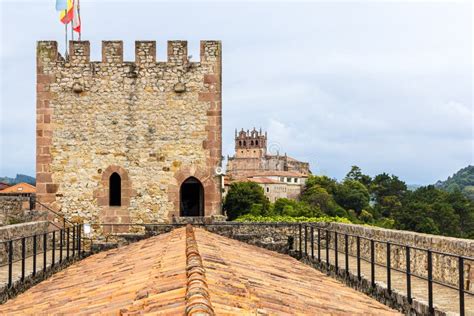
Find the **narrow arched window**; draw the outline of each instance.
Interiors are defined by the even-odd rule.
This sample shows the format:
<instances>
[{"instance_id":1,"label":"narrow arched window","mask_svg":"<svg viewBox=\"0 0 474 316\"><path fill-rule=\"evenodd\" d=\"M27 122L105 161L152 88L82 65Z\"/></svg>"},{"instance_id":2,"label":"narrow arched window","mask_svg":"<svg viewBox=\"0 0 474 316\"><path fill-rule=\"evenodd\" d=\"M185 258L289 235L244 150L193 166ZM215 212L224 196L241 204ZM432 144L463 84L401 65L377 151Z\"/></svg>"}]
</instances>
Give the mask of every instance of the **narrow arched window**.
<instances>
[{"instance_id":1,"label":"narrow arched window","mask_svg":"<svg viewBox=\"0 0 474 316\"><path fill-rule=\"evenodd\" d=\"M252 139L251 144L252 147L254 145L254 141Z\"/></svg>"},{"instance_id":2,"label":"narrow arched window","mask_svg":"<svg viewBox=\"0 0 474 316\"><path fill-rule=\"evenodd\" d=\"M243 141L243 146L246 146L246 141Z\"/></svg>"},{"instance_id":3,"label":"narrow arched window","mask_svg":"<svg viewBox=\"0 0 474 316\"><path fill-rule=\"evenodd\" d=\"M110 176L109 181L109 205L112 206L121 206L121 178L119 174L115 172Z\"/></svg>"},{"instance_id":4,"label":"narrow arched window","mask_svg":"<svg viewBox=\"0 0 474 316\"><path fill-rule=\"evenodd\" d=\"M258 140L256 140L255 145L258 146Z\"/></svg>"}]
</instances>

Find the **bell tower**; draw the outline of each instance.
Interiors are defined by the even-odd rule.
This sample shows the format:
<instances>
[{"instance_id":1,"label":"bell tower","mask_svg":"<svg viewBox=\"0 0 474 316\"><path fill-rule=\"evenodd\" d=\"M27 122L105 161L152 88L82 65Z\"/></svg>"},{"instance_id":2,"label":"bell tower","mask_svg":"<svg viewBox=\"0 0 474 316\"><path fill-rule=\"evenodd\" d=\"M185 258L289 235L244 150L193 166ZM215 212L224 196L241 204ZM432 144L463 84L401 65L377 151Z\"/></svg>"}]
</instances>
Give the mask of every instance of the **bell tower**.
<instances>
[{"instance_id":1,"label":"bell tower","mask_svg":"<svg viewBox=\"0 0 474 316\"><path fill-rule=\"evenodd\" d=\"M263 133L261 129L258 132L255 128L251 130L244 131L243 129L239 132L235 129L235 146L236 158L260 158L266 156L267 146L267 132Z\"/></svg>"}]
</instances>

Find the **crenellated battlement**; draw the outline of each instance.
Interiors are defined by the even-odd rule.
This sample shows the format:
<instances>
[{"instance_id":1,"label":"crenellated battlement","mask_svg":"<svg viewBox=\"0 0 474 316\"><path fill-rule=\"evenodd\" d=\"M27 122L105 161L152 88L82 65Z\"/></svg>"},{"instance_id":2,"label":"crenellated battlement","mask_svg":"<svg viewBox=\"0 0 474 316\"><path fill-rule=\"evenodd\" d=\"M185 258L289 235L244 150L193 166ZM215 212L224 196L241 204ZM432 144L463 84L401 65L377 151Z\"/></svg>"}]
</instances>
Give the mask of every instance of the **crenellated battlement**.
<instances>
[{"instance_id":1,"label":"crenellated battlement","mask_svg":"<svg viewBox=\"0 0 474 316\"><path fill-rule=\"evenodd\" d=\"M188 50L187 41L177 40L167 41L167 63L175 65L184 64L188 62ZM91 62L90 57L90 41L69 41L69 52L68 61L73 65L83 64ZM105 64L120 64L124 62L123 53L123 41L102 41L102 55L101 62ZM135 63L139 65L147 63L157 63L156 48L156 41L135 41ZM218 61L221 57L221 42L212 40L200 41L200 61L201 63ZM56 41L38 41L37 46L37 60L44 62L48 61L51 62L57 61L61 58L58 52L58 45Z\"/></svg>"}]
</instances>

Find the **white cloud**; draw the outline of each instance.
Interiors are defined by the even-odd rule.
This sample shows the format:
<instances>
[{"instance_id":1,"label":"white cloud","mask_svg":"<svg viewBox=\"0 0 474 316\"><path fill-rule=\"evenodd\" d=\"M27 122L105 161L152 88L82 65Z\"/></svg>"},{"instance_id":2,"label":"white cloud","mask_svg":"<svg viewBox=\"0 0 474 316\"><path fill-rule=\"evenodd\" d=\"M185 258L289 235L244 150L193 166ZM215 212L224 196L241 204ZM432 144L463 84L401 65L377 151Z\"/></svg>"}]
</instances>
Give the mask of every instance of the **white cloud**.
<instances>
[{"instance_id":1,"label":"white cloud","mask_svg":"<svg viewBox=\"0 0 474 316\"><path fill-rule=\"evenodd\" d=\"M190 54L198 56L199 39L223 39L224 154L232 154L234 129L260 127L268 130L271 144L278 144L280 151L312 163L313 170L340 178L355 163L371 174L385 171L392 172L411 183L430 183L447 176L461 167L473 162L472 53L472 6L467 3L417 3L396 2L382 3L369 1L355 4L338 2L302 3L257 1L248 3L141 1L137 4L123 1L82 1L84 38L91 41L92 59L100 60L100 39L124 39L126 60L133 60L133 41L137 39L156 39L158 43L158 60L165 60L165 41L169 39L189 39ZM63 51L63 30L51 1L2 1L1 5L0 82L0 175L34 171L35 43L37 39L56 39Z\"/></svg>"}]
</instances>

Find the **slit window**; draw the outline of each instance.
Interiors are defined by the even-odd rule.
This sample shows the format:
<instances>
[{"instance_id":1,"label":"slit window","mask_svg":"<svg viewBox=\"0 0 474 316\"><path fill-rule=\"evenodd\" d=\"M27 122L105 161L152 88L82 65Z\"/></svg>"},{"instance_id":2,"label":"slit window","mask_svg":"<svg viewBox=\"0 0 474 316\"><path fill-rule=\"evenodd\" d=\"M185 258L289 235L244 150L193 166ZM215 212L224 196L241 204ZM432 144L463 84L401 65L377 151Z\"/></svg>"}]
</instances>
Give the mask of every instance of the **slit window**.
<instances>
[{"instance_id":1,"label":"slit window","mask_svg":"<svg viewBox=\"0 0 474 316\"><path fill-rule=\"evenodd\" d=\"M109 205L112 206L121 206L121 178L119 174L115 172L110 176L109 181Z\"/></svg>"}]
</instances>

